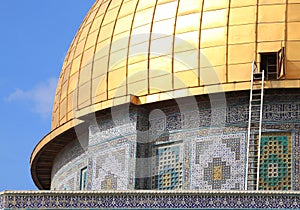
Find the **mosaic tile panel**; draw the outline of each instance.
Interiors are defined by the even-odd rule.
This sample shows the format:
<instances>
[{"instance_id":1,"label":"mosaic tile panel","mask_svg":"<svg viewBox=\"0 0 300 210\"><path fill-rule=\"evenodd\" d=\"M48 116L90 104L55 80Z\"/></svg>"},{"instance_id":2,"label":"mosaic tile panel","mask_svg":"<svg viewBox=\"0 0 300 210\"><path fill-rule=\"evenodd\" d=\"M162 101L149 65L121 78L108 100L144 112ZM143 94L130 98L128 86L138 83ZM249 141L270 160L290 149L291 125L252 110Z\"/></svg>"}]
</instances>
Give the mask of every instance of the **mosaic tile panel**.
<instances>
[{"instance_id":1,"label":"mosaic tile panel","mask_svg":"<svg viewBox=\"0 0 300 210\"><path fill-rule=\"evenodd\" d=\"M300 134L299 132L295 132L294 135L295 139L294 140L294 146L293 150L294 158L294 162L293 166L294 170L293 176L294 178L293 182L294 186L294 190L300 190Z\"/></svg>"},{"instance_id":2,"label":"mosaic tile panel","mask_svg":"<svg viewBox=\"0 0 300 210\"><path fill-rule=\"evenodd\" d=\"M92 172L93 170L92 178L93 182L92 186L92 190L126 190L129 188L130 168L129 166L130 162L130 143L124 143L114 147L107 147L106 149L102 148L101 153L95 154L93 161L93 165Z\"/></svg>"},{"instance_id":3,"label":"mosaic tile panel","mask_svg":"<svg viewBox=\"0 0 300 210\"><path fill-rule=\"evenodd\" d=\"M170 145L156 146L155 149L153 167L154 165L153 173L152 186L154 189L165 190L175 190L182 189L183 183L183 164L182 147L181 143L176 145Z\"/></svg>"},{"instance_id":4,"label":"mosaic tile panel","mask_svg":"<svg viewBox=\"0 0 300 210\"><path fill-rule=\"evenodd\" d=\"M262 136L261 141L261 148L260 169L259 190L292 190L292 149L291 134L285 133L270 133L268 134L264 134L268 136Z\"/></svg>"},{"instance_id":5,"label":"mosaic tile panel","mask_svg":"<svg viewBox=\"0 0 300 210\"><path fill-rule=\"evenodd\" d=\"M208 167L204 168L204 181L206 181L208 185L212 186L212 189L221 189L222 187L222 185L226 185L226 181L231 178L231 166L229 165L224 161L222 161L222 158L213 158L213 161L209 163L208 162Z\"/></svg>"},{"instance_id":6,"label":"mosaic tile panel","mask_svg":"<svg viewBox=\"0 0 300 210\"><path fill-rule=\"evenodd\" d=\"M230 190L237 189L242 190L244 185L245 167L245 133L236 133L238 134L233 134L203 137L198 138L192 142L191 163L191 188L201 190Z\"/></svg>"},{"instance_id":7,"label":"mosaic tile panel","mask_svg":"<svg viewBox=\"0 0 300 210\"><path fill-rule=\"evenodd\" d=\"M113 174L109 171L107 175L105 176L103 181L101 181L101 189L112 190L117 190L118 188L118 178L117 176Z\"/></svg>"}]
</instances>

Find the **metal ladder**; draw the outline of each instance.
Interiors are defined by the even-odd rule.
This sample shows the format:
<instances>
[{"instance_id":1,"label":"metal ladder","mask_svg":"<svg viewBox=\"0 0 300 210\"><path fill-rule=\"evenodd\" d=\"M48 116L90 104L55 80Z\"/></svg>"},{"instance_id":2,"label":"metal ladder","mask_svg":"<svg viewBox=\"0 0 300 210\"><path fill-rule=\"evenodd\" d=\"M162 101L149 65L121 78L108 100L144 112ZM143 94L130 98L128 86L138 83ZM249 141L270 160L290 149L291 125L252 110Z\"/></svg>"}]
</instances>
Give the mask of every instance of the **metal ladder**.
<instances>
[{"instance_id":1,"label":"metal ladder","mask_svg":"<svg viewBox=\"0 0 300 210\"><path fill-rule=\"evenodd\" d=\"M260 160L260 147L262 124L263 101L264 89L264 71L258 73L258 69L254 60L252 64L251 87L250 91L249 112L248 132L247 147L246 180L245 185L245 190L259 190L259 182Z\"/></svg>"}]
</instances>

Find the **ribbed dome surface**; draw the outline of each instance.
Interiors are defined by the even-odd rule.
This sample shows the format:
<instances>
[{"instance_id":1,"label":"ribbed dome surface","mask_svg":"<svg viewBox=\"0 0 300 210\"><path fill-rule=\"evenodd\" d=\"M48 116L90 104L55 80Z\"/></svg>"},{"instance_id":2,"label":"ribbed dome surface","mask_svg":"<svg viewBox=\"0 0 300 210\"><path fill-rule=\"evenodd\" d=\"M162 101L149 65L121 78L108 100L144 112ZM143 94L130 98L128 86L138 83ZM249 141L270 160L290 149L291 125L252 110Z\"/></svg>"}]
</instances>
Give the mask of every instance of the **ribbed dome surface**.
<instances>
[{"instance_id":1,"label":"ribbed dome surface","mask_svg":"<svg viewBox=\"0 0 300 210\"><path fill-rule=\"evenodd\" d=\"M52 130L76 117L75 111L97 104L99 109L107 108L126 101L123 97L134 95L142 97L141 103L146 103L150 96L156 96L149 101L158 101L163 99L163 93L175 94L176 90L189 90L194 94L200 94L206 92L195 89L210 84L234 84L238 82L246 82L250 80L251 62L255 60L260 61L259 53L266 52L276 52L284 46L286 50L286 79L299 78L300 56L299 49L300 41L300 0L187 0L97 0L87 15L76 35L70 47L63 65L57 88L53 111ZM247 89L233 85L225 90ZM214 72L210 79L202 75L209 75L210 71ZM188 95L182 92L181 96Z\"/></svg>"}]
</instances>

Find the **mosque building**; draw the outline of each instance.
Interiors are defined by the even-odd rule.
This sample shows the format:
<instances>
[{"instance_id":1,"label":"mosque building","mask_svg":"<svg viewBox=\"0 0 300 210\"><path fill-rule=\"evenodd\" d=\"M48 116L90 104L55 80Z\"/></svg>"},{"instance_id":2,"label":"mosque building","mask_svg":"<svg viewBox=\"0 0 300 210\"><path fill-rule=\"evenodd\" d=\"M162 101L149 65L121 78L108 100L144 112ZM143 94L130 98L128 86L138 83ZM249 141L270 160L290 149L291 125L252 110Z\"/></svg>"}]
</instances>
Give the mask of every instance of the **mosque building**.
<instances>
[{"instance_id":1,"label":"mosque building","mask_svg":"<svg viewBox=\"0 0 300 210\"><path fill-rule=\"evenodd\" d=\"M31 208L172 208L245 208L300 208L300 27L300 0L105 0L96 0L83 21L67 53L58 82L52 116L52 129L34 148L30 161L32 177L40 192L5 192L0 195L0 208L20 207Z\"/></svg>"}]
</instances>

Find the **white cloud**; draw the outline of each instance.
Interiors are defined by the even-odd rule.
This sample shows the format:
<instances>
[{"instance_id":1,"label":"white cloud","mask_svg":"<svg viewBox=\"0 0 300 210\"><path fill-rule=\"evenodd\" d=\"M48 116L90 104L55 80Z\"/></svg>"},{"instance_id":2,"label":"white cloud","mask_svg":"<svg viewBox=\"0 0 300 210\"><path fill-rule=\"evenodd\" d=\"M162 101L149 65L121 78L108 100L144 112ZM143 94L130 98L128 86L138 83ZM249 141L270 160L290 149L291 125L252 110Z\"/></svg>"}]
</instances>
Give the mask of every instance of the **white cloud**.
<instances>
[{"instance_id":1,"label":"white cloud","mask_svg":"<svg viewBox=\"0 0 300 210\"><path fill-rule=\"evenodd\" d=\"M18 101L28 101L32 106L32 111L39 114L39 115L43 117L47 117L51 114L57 83L57 79L55 78L50 78L45 82L37 85L31 90L23 91L25 90L17 89L5 99L9 102Z\"/></svg>"}]
</instances>

